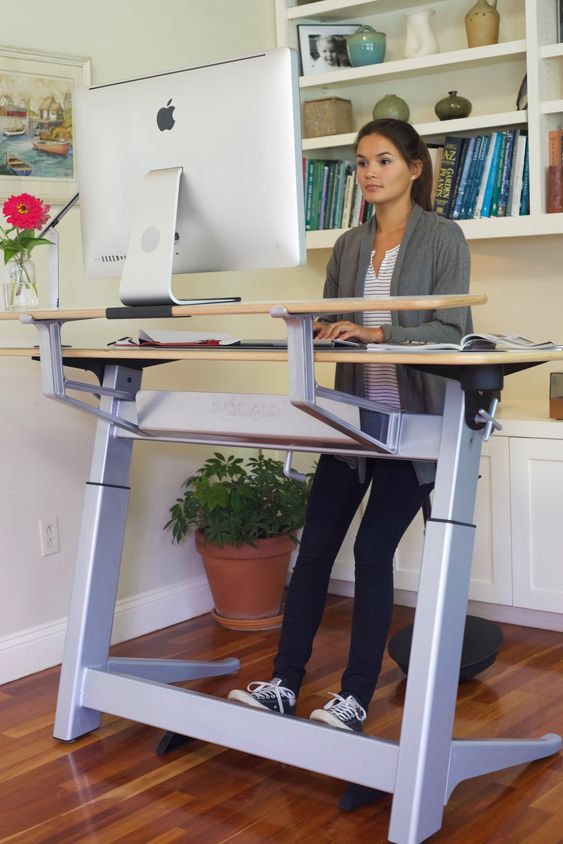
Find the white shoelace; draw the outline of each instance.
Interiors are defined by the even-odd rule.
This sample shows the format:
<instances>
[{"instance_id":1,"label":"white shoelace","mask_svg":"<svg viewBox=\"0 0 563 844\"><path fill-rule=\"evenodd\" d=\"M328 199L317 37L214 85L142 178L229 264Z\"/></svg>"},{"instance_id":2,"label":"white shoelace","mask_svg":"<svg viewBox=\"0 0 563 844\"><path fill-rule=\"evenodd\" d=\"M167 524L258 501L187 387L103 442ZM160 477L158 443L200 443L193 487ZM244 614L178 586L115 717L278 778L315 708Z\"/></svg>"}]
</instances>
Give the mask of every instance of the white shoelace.
<instances>
[{"instance_id":1,"label":"white shoelace","mask_svg":"<svg viewBox=\"0 0 563 844\"><path fill-rule=\"evenodd\" d=\"M248 692L258 699L270 699L275 698L282 713L284 710L284 703L282 699L282 694L286 696L291 706L295 704L295 694L289 688L282 686L280 682L254 681L247 686Z\"/></svg>"},{"instance_id":2,"label":"white shoelace","mask_svg":"<svg viewBox=\"0 0 563 844\"><path fill-rule=\"evenodd\" d=\"M352 720L354 717L361 721L365 720L367 716L365 709L350 695L345 698L337 693L329 693L334 699L324 707L327 711L332 710L333 714L342 715L345 720Z\"/></svg>"}]
</instances>

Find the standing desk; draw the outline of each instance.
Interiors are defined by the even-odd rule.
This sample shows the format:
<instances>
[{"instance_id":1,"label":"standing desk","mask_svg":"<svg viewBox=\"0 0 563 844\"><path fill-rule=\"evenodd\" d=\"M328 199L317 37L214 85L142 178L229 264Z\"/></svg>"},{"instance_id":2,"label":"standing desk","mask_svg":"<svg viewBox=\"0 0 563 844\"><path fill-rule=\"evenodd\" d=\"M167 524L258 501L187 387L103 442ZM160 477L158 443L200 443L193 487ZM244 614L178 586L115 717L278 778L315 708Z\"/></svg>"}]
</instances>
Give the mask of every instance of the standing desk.
<instances>
[{"instance_id":1,"label":"standing desk","mask_svg":"<svg viewBox=\"0 0 563 844\"><path fill-rule=\"evenodd\" d=\"M452 736L475 528L473 517L481 444L497 426L494 409L506 374L549 360L563 360L563 352L423 353L419 351L374 352L352 350L313 352L311 334L312 315L386 309L393 310L466 306L483 303L485 297L461 296L234 304L171 307L170 316L266 313L286 320L288 352L225 348L169 349L60 349L61 326L68 320L105 317L105 311L34 312L22 319L35 324L39 332L43 388L47 396L98 415L90 476L87 483L54 730L55 738L69 742L99 727L102 711L393 794L388 840L397 844L417 844L441 828L444 806L456 785L464 779L555 754L561 748L561 738L551 733L535 739L455 740ZM402 459L437 460L437 473L431 516L427 523L400 740L394 741L337 730L300 718L288 718L170 685L175 682L235 672L240 664L235 658L212 662L113 658L109 650L129 492L128 481L132 445L138 439L277 447L292 451L327 451ZM380 362L422 367L448 378L443 416L404 413L319 387L314 380L314 361L361 363ZM288 360L289 397L240 397L224 394L186 394L141 390L142 369L146 364L178 360ZM99 369L101 387L66 379L65 365ZM69 394L82 390L100 395L96 409Z\"/></svg>"}]
</instances>

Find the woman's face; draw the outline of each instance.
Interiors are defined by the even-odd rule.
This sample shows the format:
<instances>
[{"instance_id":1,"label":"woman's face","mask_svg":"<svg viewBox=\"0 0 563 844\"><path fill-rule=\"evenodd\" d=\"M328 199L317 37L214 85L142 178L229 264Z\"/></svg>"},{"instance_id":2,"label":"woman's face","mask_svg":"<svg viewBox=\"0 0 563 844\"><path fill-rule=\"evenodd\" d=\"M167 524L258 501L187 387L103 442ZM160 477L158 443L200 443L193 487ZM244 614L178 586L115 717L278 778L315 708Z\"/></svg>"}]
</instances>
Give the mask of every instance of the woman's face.
<instances>
[{"instance_id":1,"label":"woman's face","mask_svg":"<svg viewBox=\"0 0 563 844\"><path fill-rule=\"evenodd\" d=\"M379 134L370 134L362 138L358 145L356 155L356 178L365 200L376 205L395 202L410 198L413 181L422 173L422 164L418 161L411 165L406 162L395 145L387 138Z\"/></svg>"}]
</instances>

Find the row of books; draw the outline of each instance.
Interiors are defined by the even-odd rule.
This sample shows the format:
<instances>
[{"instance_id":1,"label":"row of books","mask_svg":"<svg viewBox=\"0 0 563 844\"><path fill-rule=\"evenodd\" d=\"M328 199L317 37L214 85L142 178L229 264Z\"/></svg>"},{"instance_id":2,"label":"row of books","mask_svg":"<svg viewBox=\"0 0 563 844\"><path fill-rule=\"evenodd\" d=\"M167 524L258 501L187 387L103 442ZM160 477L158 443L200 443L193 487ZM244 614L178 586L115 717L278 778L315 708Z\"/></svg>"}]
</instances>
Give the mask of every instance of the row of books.
<instances>
[{"instance_id":1,"label":"row of books","mask_svg":"<svg viewBox=\"0 0 563 844\"><path fill-rule=\"evenodd\" d=\"M469 137L446 135L443 146L429 147L434 167L434 208L438 214L454 219L467 219L508 216L521 216L529 214L529 190L528 137L527 130L513 128Z\"/></svg>"},{"instance_id":2,"label":"row of books","mask_svg":"<svg viewBox=\"0 0 563 844\"><path fill-rule=\"evenodd\" d=\"M335 229L345 229L367 221L373 212L372 206L363 199L361 192L356 184L354 166L351 161L310 159L303 159L303 171L306 230Z\"/></svg>"}]
</instances>

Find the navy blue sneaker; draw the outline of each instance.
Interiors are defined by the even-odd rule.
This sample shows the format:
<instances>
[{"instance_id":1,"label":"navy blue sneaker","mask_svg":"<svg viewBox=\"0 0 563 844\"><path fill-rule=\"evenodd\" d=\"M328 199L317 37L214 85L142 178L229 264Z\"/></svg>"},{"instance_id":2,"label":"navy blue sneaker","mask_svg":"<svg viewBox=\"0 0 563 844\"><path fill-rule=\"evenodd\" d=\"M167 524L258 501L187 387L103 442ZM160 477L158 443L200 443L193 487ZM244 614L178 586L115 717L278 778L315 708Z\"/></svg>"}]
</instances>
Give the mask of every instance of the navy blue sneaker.
<instances>
[{"instance_id":1,"label":"navy blue sneaker","mask_svg":"<svg viewBox=\"0 0 563 844\"><path fill-rule=\"evenodd\" d=\"M318 709L313 711L310 716L311 720L319 721L334 727L350 730L356 732L362 732L362 725L367 716L366 711L358 702L353 695L344 693L340 694L330 693L334 699L328 702L323 709Z\"/></svg>"},{"instance_id":2,"label":"navy blue sneaker","mask_svg":"<svg viewBox=\"0 0 563 844\"><path fill-rule=\"evenodd\" d=\"M265 708L280 714L294 715L296 707L296 697L294 692L285 686L284 678L274 677L270 682L258 681L249 684L246 691L239 689L231 690L228 694L228 699L238 701L254 707Z\"/></svg>"}]
</instances>

